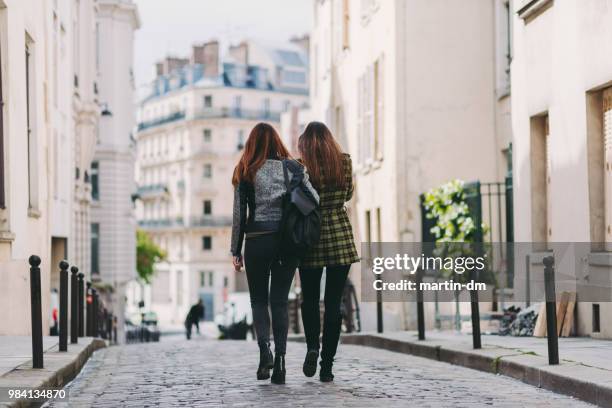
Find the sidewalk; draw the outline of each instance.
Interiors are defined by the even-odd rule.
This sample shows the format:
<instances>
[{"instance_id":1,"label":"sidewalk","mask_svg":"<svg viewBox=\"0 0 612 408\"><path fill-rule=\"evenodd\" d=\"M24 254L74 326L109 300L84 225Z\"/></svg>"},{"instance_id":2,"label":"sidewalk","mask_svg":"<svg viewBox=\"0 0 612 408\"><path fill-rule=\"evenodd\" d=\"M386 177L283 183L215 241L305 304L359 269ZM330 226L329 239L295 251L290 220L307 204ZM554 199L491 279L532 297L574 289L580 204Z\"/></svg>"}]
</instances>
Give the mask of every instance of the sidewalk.
<instances>
[{"instance_id":1,"label":"sidewalk","mask_svg":"<svg viewBox=\"0 0 612 408\"><path fill-rule=\"evenodd\" d=\"M482 349L476 350L472 349L472 336L450 332L428 331L424 341L418 341L416 332L367 333L347 335L342 336L342 343L369 346L402 353L410 354L511 377L532 385L577 398L604 407L612 407L612 341L598 340L587 338L559 338L559 354L561 362L558 366L548 366L547 343L546 338L482 335Z\"/></svg>"},{"instance_id":2,"label":"sidewalk","mask_svg":"<svg viewBox=\"0 0 612 408\"><path fill-rule=\"evenodd\" d=\"M107 345L103 340L86 337L78 339L78 344L68 344L68 352L59 352L59 337L43 337L44 363L44 369L32 369L32 355L31 336L0 336L0 389L20 387L35 388L61 388L77 375L91 354L96 350ZM12 405L0 401L0 407L11 406L28 406L26 405Z\"/></svg>"}]
</instances>

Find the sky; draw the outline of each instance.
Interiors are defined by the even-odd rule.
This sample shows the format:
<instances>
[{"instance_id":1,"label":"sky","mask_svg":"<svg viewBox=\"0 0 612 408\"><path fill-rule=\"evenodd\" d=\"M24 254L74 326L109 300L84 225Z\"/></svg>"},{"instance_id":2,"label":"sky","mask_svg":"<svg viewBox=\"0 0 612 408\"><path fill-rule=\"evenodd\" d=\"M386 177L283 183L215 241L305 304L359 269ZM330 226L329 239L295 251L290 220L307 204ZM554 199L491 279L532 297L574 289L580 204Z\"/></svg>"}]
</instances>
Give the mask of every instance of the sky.
<instances>
[{"instance_id":1,"label":"sky","mask_svg":"<svg viewBox=\"0 0 612 408\"><path fill-rule=\"evenodd\" d=\"M155 62L162 59L167 55L189 56L192 43L200 43L214 38L221 41L222 46L228 42L236 43L245 38L254 39L266 44L282 44L295 35L302 35L310 31L312 20L312 0L134 0L138 7L141 20L141 28L135 33L135 45L134 68L137 86L141 87L153 79Z\"/></svg>"}]
</instances>

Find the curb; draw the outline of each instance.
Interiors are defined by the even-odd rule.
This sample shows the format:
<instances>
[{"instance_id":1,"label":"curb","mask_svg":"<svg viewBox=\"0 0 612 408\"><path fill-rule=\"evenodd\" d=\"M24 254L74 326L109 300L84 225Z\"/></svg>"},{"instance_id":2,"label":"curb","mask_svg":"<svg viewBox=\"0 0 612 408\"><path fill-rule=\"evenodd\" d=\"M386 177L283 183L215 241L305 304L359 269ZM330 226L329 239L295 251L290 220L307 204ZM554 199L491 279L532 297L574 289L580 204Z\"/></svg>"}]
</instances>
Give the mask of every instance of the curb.
<instances>
[{"instance_id":1,"label":"curb","mask_svg":"<svg viewBox=\"0 0 612 408\"><path fill-rule=\"evenodd\" d=\"M70 361L55 371L50 371L47 375L33 383L26 386L29 388L37 389L48 388L62 388L73 379L77 376L89 358L95 351L106 347L106 341L99 339L91 339L93 340ZM3 380L10 380L12 375L18 375L19 371L37 372L44 373L43 369L39 371L31 368L31 360L16 368L16 369L2 377ZM43 402L35 402L17 401L6 405L0 404L3 407L19 408L30 407L37 407L43 405ZM57 353L57 345L53 349L53 354ZM47 351L45 357L49 356Z\"/></svg>"},{"instance_id":2,"label":"curb","mask_svg":"<svg viewBox=\"0 0 612 408\"><path fill-rule=\"evenodd\" d=\"M512 354L494 357L473 352L449 349L443 346L398 340L368 334L366 335L342 335L341 340L343 344L358 345L382 349L390 351L413 355L456 365L513 378L525 383L560 394L567 395L586 402L606 408L612 408L612 381L607 385L590 382L573 377L550 371L543 358L535 356L528 356L533 359L541 358L545 365L540 366L527 364L515 360L519 357L523 357L524 353L516 351ZM576 368L589 368L577 364Z\"/></svg>"}]
</instances>

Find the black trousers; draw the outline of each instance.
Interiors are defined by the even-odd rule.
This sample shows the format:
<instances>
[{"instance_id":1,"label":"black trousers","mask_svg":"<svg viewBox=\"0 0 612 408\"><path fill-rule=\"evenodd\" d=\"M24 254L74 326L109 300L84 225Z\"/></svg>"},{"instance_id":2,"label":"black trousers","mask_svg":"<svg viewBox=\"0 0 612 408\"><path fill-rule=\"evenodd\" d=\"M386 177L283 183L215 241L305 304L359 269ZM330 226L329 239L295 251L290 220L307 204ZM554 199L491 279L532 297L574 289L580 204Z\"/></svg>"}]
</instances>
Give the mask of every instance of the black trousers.
<instances>
[{"instance_id":1,"label":"black trousers","mask_svg":"<svg viewBox=\"0 0 612 408\"><path fill-rule=\"evenodd\" d=\"M247 238L245 242L245 253L244 258L253 315L253 320L258 343L262 348L270 343L270 315L268 309L269 305L272 313L272 328L276 353L285 354L289 323L288 318L288 295L295 272L296 262L280 262L279 257L279 238L277 233L271 233Z\"/></svg>"},{"instance_id":2,"label":"black trousers","mask_svg":"<svg viewBox=\"0 0 612 408\"><path fill-rule=\"evenodd\" d=\"M350 264L326 267L326 278L324 300L325 305L321 354L322 362L331 364L336 354L341 328L341 304L343 291L350 268ZM303 325L308 349L319 349L320 319L319 301L320 297L320 284L322 276L323 268L308 269L300 268L299 272L303 297L301 308Z\"/></svg>"}]
</instances>

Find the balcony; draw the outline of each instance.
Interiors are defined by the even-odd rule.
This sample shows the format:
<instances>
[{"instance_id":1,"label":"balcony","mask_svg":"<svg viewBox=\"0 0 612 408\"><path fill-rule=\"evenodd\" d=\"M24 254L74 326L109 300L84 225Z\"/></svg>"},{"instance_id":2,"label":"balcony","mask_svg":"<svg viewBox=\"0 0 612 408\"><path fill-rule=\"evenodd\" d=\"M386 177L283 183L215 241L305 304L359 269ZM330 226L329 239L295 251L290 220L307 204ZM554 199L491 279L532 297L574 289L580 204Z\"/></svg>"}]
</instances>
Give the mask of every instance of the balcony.
<instances>
[{"instance_id":1,"label":"balcony","mask_svg":"<svg viewBox=\"0 0 612 408\"><path fill-rule=\"evenodd\" d=\"M185 119L186 116L185 111L178 111L167 116L163 117L154 120L143 122L138 123L138 131L142 131L150 128L166 124Z\"/></svg>"},{"instance_id":2,"label":"balcony","mask_svg":"<svg viewBox=\"0 0 612 408\"><path fill-rule=\"evenodd\" d=\"M193 228L202 227L230 227L232 224L232 216L212 216L193 216L189 218L189 222L185 223L182 217L157 219L151 220L139 220L138 223L139 227L147 229L161 229L184 228L189 227Z\"/></svg>"},{"instance_id":3,"label":"balcony","mask_svg":"<svg viewBox=\"0 0 612 408\"><path fill-rule=\"evenodd\" d=\"M140 220L138 222L138 226L142 228L149 229L175 228L181 228L185 227L182 217L178 217L174 218L164 218L160 219Z\"/></svg>"},{"instance_id":4,"label":"balcony","mask_svg":"<svg viewBox=\"0 0 612 408\"><path fill-rule=\"evenodd\" d=\"M208 215L206 216L193 216L190 218L189 227L228 227L232 225L232 216L216 216Z\"/></svg>"},{"instance_id":5,"label":"balcony","mask_svg":"<svg viewBox=\"0 0 612 408\"><path fill-rule=\"evenodd\" d=\"M232 118L250 120L255 120L280 121L281 113L264 110L250 110L238 108L228 108L225 107L221 108L205 108L198 111L194 114L194 119L207 119L228 118Z\"/></svg>"},{"instance_id":6,"label":"balcony","mask_svg":"<svg viewBox=\"0 0 612 408\"><path fill-rule=\"evenodd\" d=\"M221 119L225 118L251 120L256 121L265 121L280 122L281 112L274 112L261 109L259 110L252 110L236 108L230 108L225 107L221 108L204 108L194 113L192 117L187 117L185 111L179 111L164 117L149 121L139 123L137 127L139 132L147 129L173 122L188 119L196 120L199 119Z\"/></svg>"},{"instance_id":7,"label":"balcony","mask_svg":"<svg viewBox=\"0 0 612 408\"><path fill-rule=\"evenodd\" d=\"M137 193L140 198L144 198L155 197L162 195L168 194L169 192L168 188L166 184L159 183L155 184L139 186L137 190Z\"/></svg>"}]
</instances>

